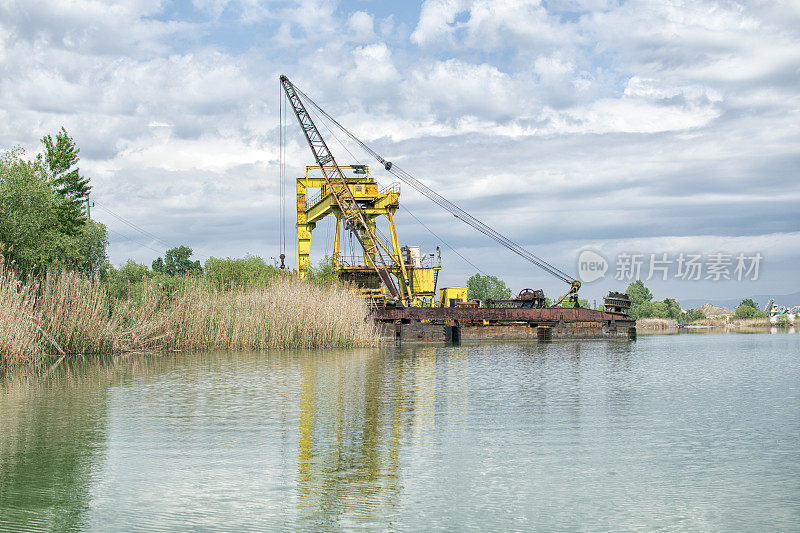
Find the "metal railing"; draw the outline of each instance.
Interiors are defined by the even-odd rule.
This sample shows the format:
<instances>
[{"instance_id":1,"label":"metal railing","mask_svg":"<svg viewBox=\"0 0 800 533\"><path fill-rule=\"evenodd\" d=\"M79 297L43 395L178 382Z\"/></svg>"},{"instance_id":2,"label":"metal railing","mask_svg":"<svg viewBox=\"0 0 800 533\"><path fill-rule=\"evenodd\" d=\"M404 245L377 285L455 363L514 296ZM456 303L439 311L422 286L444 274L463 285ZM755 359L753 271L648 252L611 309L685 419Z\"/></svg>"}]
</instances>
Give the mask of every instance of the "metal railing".
<instances>
[{"instance_id":1,"label":"metal railing","mask_svg":"<svg viewBox=\"0 0 800 533\"><path fill-rule=\"evenodd\" d=\"M363 267L368 266L365 261L363 255L354 255L350 256L340 255L339 258L339 266L346 267Z\"/></svg>"},{"instance_id":2,"label":"metal railing","mask_svg":"<svg viewBox=\"0 0 800 533\"><path fill-rule=\"evenodd\" d=\"M320 201L325 194L328 187L324 186L320 188L319 188L318 192L309 198L308 203L309 207L314 205Z\"/></svg>"},{"instance_id":3,"label":"metal railing","mask_svg":"<svg viewBox=\"0 0 800 533\"><path fill-rule=\"evenodd\" d=\"M400 182L394 182L380 190L378 194L400 193Z\"/></svg>"},{"instance_id":4,"label":"metal railing","mask_svg":"<svg viewBox=\"0 0 800 533\"><path fill-rule=\"evenodd\" d=\"M370 266L365 263L363 255L339 255L339 265L343 267L363 267ZM421 257L420 265L418 266L425 268L441 268L441 258L436 256L426 255ZM414 266L407 262L406 266Z\"/></svg>"},{"instance_id":5,"label":"metal railing","mask_svg":"<svg viewBox=\"0 0 800 533\"><path fill-rule=\"evenodd\" d=\"M308 206L310 207L317 204L327 193L327 186L321 186L318 190L314 195L308 197ZM400 182L393 182L379 191L378 194L383 195L393 193L400 194Z\"/></svg>"},{"instance_id":6,"label":"metal railing","mask_svg":"<svg viewBox=\"0 0 800 533\"><path fill-rule=\"evenodd\" d=\"M430 268L441 268L441 258L431 254L427 255L423 256L422 255L420 265L421 267Z\"/></svg>"}]
</instances>

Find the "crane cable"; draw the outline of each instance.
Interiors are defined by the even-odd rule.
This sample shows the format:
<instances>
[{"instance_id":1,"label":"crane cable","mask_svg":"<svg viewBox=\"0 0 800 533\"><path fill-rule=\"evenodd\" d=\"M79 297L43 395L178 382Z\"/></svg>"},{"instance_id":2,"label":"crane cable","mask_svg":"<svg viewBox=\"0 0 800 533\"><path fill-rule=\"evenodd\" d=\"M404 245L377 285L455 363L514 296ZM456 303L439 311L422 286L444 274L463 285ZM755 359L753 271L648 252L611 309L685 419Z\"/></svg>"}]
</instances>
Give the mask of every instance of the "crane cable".
<instances>
[{"instance_id":1,"label":"crane cable","mask_svg":"<svg viewBox=\"0 0 800 533\"><path fill-rule=\"evenodd\" d=\"M286 191L286 125L286 105L284 105L284 96L282 88L279 83L279 183L279 225L278 229L279 235L279 251L281 262L280 269L285 268L286 246L286 211L285 207Z\"/></svg>"},{"instance_id":2,"label":"crane cable","mask_svg":"<svg viewBox=\"0 0 800 533\"><path fill-rule=\"evenodd\" d=\"M465 262L481 274L486 275L484 271L466 258L444 239L436 233L416 216L406 205L400 207L406 212L424 228ZM352 159L359 162L360 165L364 163L355 156L339 138L328 126L323 120L322 122L320 115L315 113L316 116L326 129L332 138L336 140L343 149L350 155ZM377 236L385 242L391 241L376 227L375 232Z\"/></svg>"},{"instance_id":3,"label":"crane cable","mask_svg":"<svg viewBox=\"0 0 800 533\"><path fill-rule=\"evenodd\" d=\"M385 169L444 209L475 229L499 243L518 255L565 282L573 284L576 280L556 267L550 264L498 232L431 189L408 173L385 159L345 128L308 96L295 86L295 91L358 145L383 165Z\"/></svg>"}]
</instances>

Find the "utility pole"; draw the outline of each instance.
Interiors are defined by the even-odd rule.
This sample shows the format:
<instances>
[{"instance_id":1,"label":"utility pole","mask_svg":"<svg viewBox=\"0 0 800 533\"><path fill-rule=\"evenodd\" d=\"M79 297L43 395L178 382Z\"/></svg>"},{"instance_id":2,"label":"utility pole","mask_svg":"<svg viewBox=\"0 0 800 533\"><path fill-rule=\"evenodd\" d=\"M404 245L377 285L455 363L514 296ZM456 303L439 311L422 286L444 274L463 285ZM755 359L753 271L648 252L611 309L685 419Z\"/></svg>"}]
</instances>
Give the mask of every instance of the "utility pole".
<instances>
[{"instance_id":1,"label":"utility pole","mask_svg":"<svg viewBox=\"0 0 800 533\"><path fill-rule=\"evenodd\" d=\"M86 197L87 219L91 221L91 212L90 210L92 205L89 198L89 194L88 192ZM91 253L90 251L89 264L90 273L92 281L96 280L95 279L94 265L91 259Z\"/></svg>"}]
</instances>

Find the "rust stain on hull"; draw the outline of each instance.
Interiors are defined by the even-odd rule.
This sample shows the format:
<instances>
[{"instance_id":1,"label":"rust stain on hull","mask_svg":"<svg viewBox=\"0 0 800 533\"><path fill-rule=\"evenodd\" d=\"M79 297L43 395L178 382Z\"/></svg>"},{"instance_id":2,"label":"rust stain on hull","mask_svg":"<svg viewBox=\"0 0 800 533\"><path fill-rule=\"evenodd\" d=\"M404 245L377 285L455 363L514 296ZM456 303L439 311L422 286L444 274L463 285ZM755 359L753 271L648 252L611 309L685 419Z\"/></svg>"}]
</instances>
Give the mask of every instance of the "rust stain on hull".
<instances>
[{"instance_id":1,"label":"rust stain on hull","mask_svg":"<svg viewBox=\"0 0 800 533\"><path fill-rule=\"evenodd\" d=\"M426 308L381 308L373 311L373 316L376 321L383 322L388 322L412 320L428 320L437 322L466 324L483 321L491 323L526 322L533 324L577 323L586 322L616 323L621 326L635 326L635 321L628 316L623 314L579 308Z\"/></svg>"}]
</instances>

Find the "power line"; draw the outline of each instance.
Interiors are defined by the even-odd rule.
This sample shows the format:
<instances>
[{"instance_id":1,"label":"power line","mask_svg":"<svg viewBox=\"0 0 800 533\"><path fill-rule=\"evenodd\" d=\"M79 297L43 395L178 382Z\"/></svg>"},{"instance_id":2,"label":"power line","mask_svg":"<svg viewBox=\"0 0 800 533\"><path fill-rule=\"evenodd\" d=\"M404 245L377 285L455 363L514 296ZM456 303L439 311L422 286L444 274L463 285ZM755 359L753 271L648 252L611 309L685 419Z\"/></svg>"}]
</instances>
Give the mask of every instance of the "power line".
<instances>
[{"instance_id":1,"label":"power line","mask_svg":"<svg viewBox=\"0 0 800 533\"><path fill-rule=\"evenodd\" d=\"M172 248L173 245L144 229L113 211L96 201L94 201L95 206L99 207L118 220L145 236L150 238L166 247L168 249ZM113 233L120 235L134 241L147 248L159 254L164 252L159 251L142 244L138 241L118 232L108 229ZM210 256L200 252L198 248L192 247L192 251L200 258L208 260Z\"/></svg>"},{"instance_id":2,"label":"power line","mask_svg":"<svg viewBox=\"0 0 800 533\"><path fill-rule=\"evenodd\" d=\"M160 251L156 250L149 246L136 239L117 231L106 228L108 232L118 235L126 240L135 242L135 243L144 248L146 248L156 253L161 253Z\"/></svg>"},{"instance_id":3,"label":"power line","mask_svg":"<svg viewBox=\"0 0 800 533\"><path fill-rule=\"evenodd\" d=\"M402 206L402 209L409 213L415 220L448 248L461 258L461 259L467 263L479 272L484 275L486 275L486 273L460 253L446 241L423 222L410 211L407 206Z\"/></svg>"},{"instance_id":4,"label":"power line","mask_svg":"<svg viewBox=\"0 0 800 533\"><path fill-rule=\"evenodd\" d=\"M96 206L99 207L117 219L130 227L135 230L169 247L169 244L162 240L160 238L121 216L106 207L99 202L95 202Z\"/></svg>"}]
</instances>

